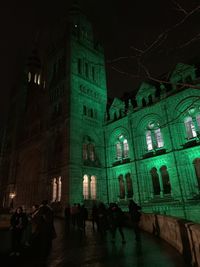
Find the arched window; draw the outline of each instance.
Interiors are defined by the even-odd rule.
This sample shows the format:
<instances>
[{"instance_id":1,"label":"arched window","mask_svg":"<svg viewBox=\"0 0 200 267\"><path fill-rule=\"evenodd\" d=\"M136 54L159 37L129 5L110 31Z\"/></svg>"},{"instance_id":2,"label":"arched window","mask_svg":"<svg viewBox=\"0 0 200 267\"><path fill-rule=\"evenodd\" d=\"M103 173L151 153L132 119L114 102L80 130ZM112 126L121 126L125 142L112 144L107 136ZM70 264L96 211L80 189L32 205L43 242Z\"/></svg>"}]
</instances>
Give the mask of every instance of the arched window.
<instances>
[{"instance_id":1,"label":"arched window","mask_svg":"<svg viewBox=\"0 0 200 267\"><path fill-rule=\"evenodd\" d=\"M160 169L162 179L163 187L163 193L166 194L170 194L171 192L171 187L170 183L169 176L167 169L167 167L166 166L162 166Z\"/></svg>"},{"instance_id":2,"label":"arched window","mask_svg":"<svg viewBox=\"0 0 200 267\"><path fill-rule=\"evenodd\" d=\"M123 152L124 156L123 154L124 158L128 158L129 154L129 148L127 139L124 139L123 144L123 150L124 154Z\"/></svg>"},{"instance_id":3,"label":"arched window","mask_svg":"<svg viewBox=\"0 0 200 267\"><path fill-rule=\"evenodd\" d=\"M143 97L142 102L142 106L145 107L146 107L146 101Z\"/></svg>"},{"instance_id":4,"label":"arched window","mask_svg":"<svg viewBox=\"0 0 200 267\"><path fill-rule=\"evenodd\" d=\"M130 173L127 173L125 177L126 179L127 194L127 198L132 198L133 196L133 192L132 181Z\"/></svg>"},{"instance_id":5,"label":"arched window","mask_svg":"<svg viewBox=\"0 0 200 267\"><path fill-rule=\"evenodd\" d=\"M56 178L53 178L52 185L52 201L55 202L57 197L57 183Z\"/></svg>"},{"instance_id":6,"label":"arched window","mask_svg":"<svg viewBox=\"0 0 200 267\"><path fill-rule=\"evenodd\" d=\"M83 144L83 160L87 160L88 158L87 144Z\"/></svg>"},{"instance_id":7,"label":"arched window","mask_svg":"<svg viewBox=\"0 0 200 267\"><path fill-rule=\"evenodd\" d=\"M116 159L119 160L124 158L128 158L129 156L129 149L128 140L122 135L120 135L117 139L117 141L115 145L116 151Z\"/></svg>"},{"instance_id":8,"label":"arched window","mask_svg":"<svg viewBox=\"0 0 200 267\"><path fill-rule=\"evenodd\" d=\"M62 189L62 184L61 177L56 177L58 178L53 178L52 183L52 200L53 202L57 201L61 201Z\"/></svg>"},{"instance_id":9,"label":"arched window","mask_svg":"<svg viewBox=\"0 0 200 267\"><path fill-rule=\"evenodd\" d=\"M160 195L161 188L160 187L159 176L157 172L157 170L154 166L154 168L152 168L150 172L152 179L153 191L154 195Z\"/></svg>"},{"instance_id":10,"label":"arched window","mask_svg":"<svg viewBox=\"0 0 200 267\"><path fill-rule=\"evenodd\" d=\"M83 197L84 199L88 199L89 197L89 179L88 175L84 175L83 180Z\"/></svg>"},{"instance_id":11,"label":"arched window","mask_svg":"<svg viewBox=\"0 0 200 267\"><path fill-rule=\"evenodd\" d=\"M150 122L148 125L148 130L146 132L146 142L148 151L150 151L154 149L156 149L164 147L164 143L162 135L161 130L159 127L159 123L157 122Z\"/></svg>"},{"instance_id":12,"label":"arched window","mask_svg":"<svg viewBox=\"0 0 200 267\"><path fill-rule=\"evenodd\" d=\"M34 77L34 83L37 83L37 74L35 74Z\"/></svg>"},{"instance_id":13,"label":"arched window","mask_svg":"<svg viewBox=\"0 0 200 267\"><path fill-rule=\"evenodd\" d=\"M116 145L116 156L117 160L121 159L122 157L122 150L120 142L117 142Z\"/></svg>"},{"instance_id":14,"label":"arched window","mask_svg":"<svg viewBox=\"0 0 200 267\"><path fill-rule=\"evenodd\" d=\"M192 117L187 117L184 122L185 124L186 132L188 140L189 139L196 137L197 135L194 123ZM198 118L199 120L199 117Z\"/></svg>"},{"instance_id":15,"label":"arched window","mask_svg":"<svg viewBox=\"0 0 200 267\"><path fill-rule=\"evenodd\" d=\"M59 201L60 203L61 199L62 185L61 177L59 177L57 182L58 188L57 197L57 201Z\"/></svg>"},{"instance_id":16,"label":"arched window","mask_svg":"<svg viewBox=\"0 0 200 267\"><path fill-rule=\"evenodd\" d=\"M92 175L91 177L90 186L91 199L95 200L96 198L96 177Z\"/></svg>"},{"instance_id":17,"label":"arched window","mask_svg":"<svg viewBox=\"0 0 200 267\"><path fill-rule=\"evenodd\" d=\"M151 135L151 131L149 129L146 133L146 139L147 147L148 151L153 150L153 144Z\"/></svg>"},{"instance_id":18,"label":"arched window","mask_svg":"<svg viewBox=\"0 0 200 267\"><path fill-rule=\"evenodd\" d=\"M125 197L125 188L124 184L123 175L119 175L118 179L119 181L119 186L120 194L119 195L120 199L124 199Z\"/></svg>"},{"instance_id":19,"label":"arched window","mask_svg":"<svg viewBox=\"0 0 200 267\"><path fill-rule=\"evenodd\" d=\"M88 145L89 149L89 157L91 161L94 161L95 159L95 151L94 144L89 143L91 144Z\"/></svg>"},{"instance_id":20,"label":"arched window","mask_svg":"<svg viewBox=\"0 0 200 267\"><path fill-rule=\"evenodd\" d=\"M31 72L29 72L28 75L28 82L32 81L31 80Z\"/></svg>"},{"instance_id":21,"label":"arched window","mask_svg":"<svg viewBox=\"0 0 200 267\"><path fill-rule=\"evenodd\" d=\"M199 190L200 188L200 158L198 158L194 160L194 165L197 181Z\"/></svg>"},{"instance_id":22,"label":"arched window","mask_svg":"<svg viewBox=\"0 0 200 267\"><path fill-rule=\"evenodd\" d=\"M149 95L148 98L150 106L153 102L152 95Z\"/></svg>"},{"instance_id":23,"label":"arched window","mask_svg":"<svg viewBox=\"0 0 200 267\"><path fill-rule=\"evenodd\" d=\"M160 148L164 146L164 144L161 132L160 128L159 128L155 130L154 131L156 142L157 147Z\"/></svg>"},{"instance_id":24,"label":"arched window","mask_svg":"<svg viewBox=\"0 0 200 267\"><path fill-rule=\"evenodd\" d=\"M37 81L38 85L40 85L41 81L41 75L39 73Z\"/></svg>"},{"instance_id":25,"label":"arched window","mask_svg":"<svg viewBox=\"0 0 200 267\"><path fill-rule=\"evenodd\" d=\"M198 127L199 130L200 128L200 114L197 114L196 119Z\"/></svg>"}]
</instances>

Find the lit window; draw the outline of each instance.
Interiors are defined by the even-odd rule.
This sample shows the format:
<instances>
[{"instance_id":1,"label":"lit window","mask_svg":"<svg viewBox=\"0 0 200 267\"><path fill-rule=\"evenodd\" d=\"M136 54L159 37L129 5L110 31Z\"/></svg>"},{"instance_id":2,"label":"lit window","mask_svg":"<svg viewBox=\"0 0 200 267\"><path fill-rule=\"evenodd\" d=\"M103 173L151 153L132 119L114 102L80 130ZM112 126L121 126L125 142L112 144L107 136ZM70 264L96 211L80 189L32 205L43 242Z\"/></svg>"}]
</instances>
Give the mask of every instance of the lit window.
<instances>
[{"instance_id":1,"label":"lit window","mask_svg":"<svg viewBox=\"0 0 200 267\"><path fill-rule=\"evenodd\" d=\"M147 147L148 151L153 150L153 145L152 141L151 132L149 129L146 133L146 139Z\"/></svg>"},{"instance_id":2,"label":"lit window","mask_svg":"<svg viewBox=\"0 0 200 267\"><path fill-rule=\"evenodd\" d=\"M83 144L83 160L87 160L88 158L87 148L87 144Z\"/></svg>"},{"instance_id":3,"label":"lit window","mask_svg":"<svg viewBox=\"0 0 200 267\"><path fill-rule=\"evenodd\" d=\"M196 117L197 124L199 129L200 129L200 115L199 113Z\"/></svg>"},{"instance_id":4,"label":"lit window","mask_svg":"<svg viewBox=\"0 0 200 267\"><path fill-rule=\"evenodd\" d=\"M96 177L95 176L91 176L90 189L91 195L91 199L95 200L96 198Z\"/></svg>"},{"instance_id":5,"label":"lit window","mask_svg":"<svg viewBox=\"0 0 200 267\"><path fill-rule=\"evenodd\" d=\"M161 132L160 128L159 128L154 131L155 135L156 143L158 148L160 148L164 146L164 144Z\"/></svg>"},{"instance_id":6,"label":"lit window","mask_svg":"<svg viewBox=\"0 0 200 267\"><path fill-rule=\"evenodd\" d=\"M28 76L28 82L32 81L31 80L31 73L29 71Z\"/></svg>"},{"instance_id":7,"label":"lit window","mask_svg":"<svg viewBox=\"0 0 200 267\"><path fill-rule=\"evenodd\" d=\"M34 77L34 83L37 83L37 74L35 74Z\"/></svg>"},{"instance_id":8,"label":"lit window","mask_svg":"<svg viewBox=\"0 0 200 267\"><path fill-rule=\"evenodd\" d=\"M89 144L89 156L91 161L94 161L95 159L94 146L93 144Z\"/></svg>"},{"instance_id":9,"label":"lit window","mask_svg":"<svg viewBox=\"0 0 200 267\"><path fill-rule=\"evenodd\" d=\"M195 128L194 121L193 123L192 117L189 117L185 119L185 126L188 140L189 139L196 137L197 135Z\"/></svg>"},{"instance_id":10,"label":"lit window","mask_svg":"<svg viewBox=\"0 0 200 267\"><path fill-rule=\"evenodd\" d=\"M56 201L57 193L57 182L55 177L52 182L53 189L52 187L53 190L52 191L52 201L55 202Z\"/></svg>"},{"instance_id":11,"label":"lit window","mask_svg":"<svg viewBox=\"0 0 200 267\"><path fill-rule=\"evenodd\" d=\"M62 187L61 177L59 177L57 182L58 186L58 191L57 195L58 193L57 197L57 201L61 201L61 197Z\"/></svg>"},{"instance_id":12,"label":"lit window","mask_svg":"<svg viewBox=\"0 0 200 267\"><path fill-rule=\"evenodd\" d=\"M160 148L164 146L164 143L162 135L161 130L159 127L159 123L157 122L150 122L147 128L150 129L146 131L146 142L148 151L150 151L154 149Z\"/></svg>"},{"instance_id":13,"label":"lit window","mask_svg":"<svg viewBox=\"0 0 200 267\"><path fill-rule=\"evenodd\" d=\"M129 148L128 144L127 139L124 139L123 144L124 154L124 158L127 158L129 155Z\"/></svg>"},{"instance_id":14,"label":"lit window","mask_svg":"<svg viewBox=\"0 0 200 267\"><path fill-rule=\"evenodd\" d=\"M127 139L124 138L124 135L121 134L118 138L118 140L115 145L116 153L116 159L119 160L123 158L128 158L129 156L129 147Z\"/></svg>"},{"instance_id":15,"label":"lit window","mask_svg":"<svg viewBox=\"0 0 200 267\"><path fill-rule=\"evenodd\" d=\"M116 157L118 160L122 158L122 152L121 143L119 142L117 143L116 144Z\"/></svg>"},{"instance_id":16,"label":"lit window","mask_svg":"<svg viewBox=\"0 0 200 267\"><path fill-rule=\"evenodd\" d=\"M89 179L87 175L84 175L83 180L83 195L84 199L88 199L89 197Z\"/></svg>"},{"instance_id":17,"label":"lit window","mask_svg":"<svg viewBox=\"0 0 200 267\"><path fill-rule=\"evenodd\" d=\"M38 80L37 81L38 85L40 85L41 79L40 73L38 76Z\"/></svg>"}]
</instances>

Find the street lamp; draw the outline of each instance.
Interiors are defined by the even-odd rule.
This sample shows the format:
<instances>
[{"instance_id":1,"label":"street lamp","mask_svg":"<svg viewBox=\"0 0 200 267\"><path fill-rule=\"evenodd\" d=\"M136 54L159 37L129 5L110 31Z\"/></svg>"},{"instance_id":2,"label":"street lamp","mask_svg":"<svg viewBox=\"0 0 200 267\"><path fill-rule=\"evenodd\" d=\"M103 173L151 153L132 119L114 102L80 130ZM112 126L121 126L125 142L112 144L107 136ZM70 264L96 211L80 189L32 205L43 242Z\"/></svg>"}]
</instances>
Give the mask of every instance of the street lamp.
<instances>
[{"instance_id":1,"label":"street lamp","mask_svg":"<svg viewBox=\"0 0 200 267\"><path fill-rule=\"evenodd\" d=\"M16 195L16 193L14 192L10 192L9 195L10 200L11 198L10 208L12 208L13 210L14 204L14 199Z\"/></svg>"}]
</instances>

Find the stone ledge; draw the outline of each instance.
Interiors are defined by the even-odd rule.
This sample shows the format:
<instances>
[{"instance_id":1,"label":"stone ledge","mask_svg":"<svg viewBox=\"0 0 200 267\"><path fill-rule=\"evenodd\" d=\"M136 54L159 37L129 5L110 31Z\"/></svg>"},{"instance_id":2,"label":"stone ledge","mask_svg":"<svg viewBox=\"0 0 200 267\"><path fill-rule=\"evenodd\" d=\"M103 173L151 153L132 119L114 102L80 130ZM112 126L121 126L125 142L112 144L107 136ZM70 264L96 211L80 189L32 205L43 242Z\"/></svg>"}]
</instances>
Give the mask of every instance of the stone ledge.
<instances>
[{"instance_id":1,"label":"stone ledge","mask_svg":"<svg viewBox=\"0 0 200 267\"><path fill-rule=\"evenodd\" d=\"M192 223L194 222L184 220L179 218L162 215L151 214L147 214L143 213L141 217L140 225L141 229L161 238L166 241L179 251L182 255L189 266L191 265L196 267L200 267L200 224Z\"/></svg>"}]
</instances>

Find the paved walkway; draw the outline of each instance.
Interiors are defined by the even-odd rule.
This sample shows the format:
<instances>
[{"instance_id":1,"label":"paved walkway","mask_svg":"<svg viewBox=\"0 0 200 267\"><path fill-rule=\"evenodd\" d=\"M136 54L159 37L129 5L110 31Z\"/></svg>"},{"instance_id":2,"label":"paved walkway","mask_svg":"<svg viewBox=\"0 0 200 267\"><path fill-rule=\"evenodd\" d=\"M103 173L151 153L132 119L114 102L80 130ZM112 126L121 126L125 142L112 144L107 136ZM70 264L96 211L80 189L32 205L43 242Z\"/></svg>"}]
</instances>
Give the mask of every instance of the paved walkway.
<instances>
[{"instance_id":1,"label":"paved walkway","mask_svg":"<svg viewBox=\"0 0 200 267\"><path fill-rule=\"evenodd\" d=\"M182 258L175 249L163 241L153 237L146 233L142 233L141 238L140 244L135 241L134 234L132 229L125 229L124 231L126 239L126 244L122 244L119 233L117 233L115 245L112 243L110 235L108 233L106 240L102 240L96 232L93 232L90 222L87 223L86 234L82 239L77 231L66 232L63 221L58 220L56 223L56 229L58 236L54 241L51 253L47 259L43 260L39 260L35 254L32 251L26 252L24 256L14 258L10 257L5 259L5 263L1 267L7 266L18 267L189 267L184 262Z\"/></svg>"}]
</instances>

